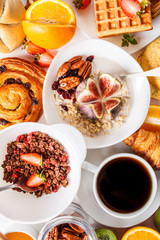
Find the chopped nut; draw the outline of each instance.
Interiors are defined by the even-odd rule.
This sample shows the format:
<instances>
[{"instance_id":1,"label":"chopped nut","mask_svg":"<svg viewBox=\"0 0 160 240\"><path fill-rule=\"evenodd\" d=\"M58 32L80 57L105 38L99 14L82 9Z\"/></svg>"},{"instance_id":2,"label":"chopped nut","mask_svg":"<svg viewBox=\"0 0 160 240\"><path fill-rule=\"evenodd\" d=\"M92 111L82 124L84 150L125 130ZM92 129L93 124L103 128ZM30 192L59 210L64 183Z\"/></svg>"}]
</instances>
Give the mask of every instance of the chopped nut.
<instances>
[{"instance_id":1,"label":"chopped nut","mask_svg":"<svg viewBox=\"0 0 160 240\"><path fill-rule=\"evenodd\" d=\"M77 77L72 76L74 77L69 77L62 79L59 81L60 85L60 87L64 90L69 90L73 88L74 87L78 86L80 83L80 79Z\"/></svg>"},{"instance_id":2,"label":"chopped nut","mask_svg":"<svg viewBox=\"0 0 160 240\"><path fill-rule=\"evenodd\" d=\"M90 74L92 69L92 65L91 62L87 61L86 61L79 70L78 72L78 76L82 77L84 79L88 78Z\"/></svg>"},{"instance_id":3,"label":"chopped nut","mask_svg":"<svg viewBox=\"0 0 160 240\"><path fill-rule=\"evenodd\" d=\"M62 64L57 73L57 78L63 77L62 76L66 73L67 73L71 65L71 63L70 62L66 62Z\"/></svg>"},{"instance_id":4,"label":"chopped nut","mask_svg":"<svg viewBox=\"0 0 160 240\"><path fill-rule=\"evenodd\" d=\"M81 61L78 61L71 65L70 69L72 70L81 68L85 62L84 60L79 60Z\"/></svg>"},{"instance_id":5,"label":"chopped nut","mask_svg":"<svg viewBox=\"0 0 160 240\"><path fill-rule=\"evenodd\" d=\"M80 61L82 58L82 56L76 56L72 58L68 61L72 64L70 65L72 65L78 61Z\"/></svg>"}]
</instances>

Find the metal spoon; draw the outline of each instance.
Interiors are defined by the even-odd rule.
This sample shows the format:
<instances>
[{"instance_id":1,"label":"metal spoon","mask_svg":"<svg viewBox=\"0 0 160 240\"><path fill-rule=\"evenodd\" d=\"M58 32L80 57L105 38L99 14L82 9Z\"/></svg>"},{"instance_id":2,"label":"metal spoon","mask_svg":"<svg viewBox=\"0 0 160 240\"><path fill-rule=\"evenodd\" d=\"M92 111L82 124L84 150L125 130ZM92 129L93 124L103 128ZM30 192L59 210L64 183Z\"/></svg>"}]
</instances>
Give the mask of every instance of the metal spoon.
<instances>
[{"instance_id":1,"label":"metal spoon","mask_svg":"<svg viewBox=\"0 0 160 240\"><path fill-rule=\"evenodd\" d=\"M34 187L28 187L26 184L26 183L28 179L23 175L22 175L18 181L18 182L13 184L2 187L0 187L0 192L5 190L15 188L19 188L23 190L23 191L30 192L34 192L38 190L38 188Z\"/></svg>"},{"instance_id":2,"label":"metal spoon","mask_svg":"<svg viewBox=\"0 0 160 240\"><path fill-rule=\"evenodd\" d=\"M136 73L126 74L120 74L118 75L119 77L124 79L127 78L131 78L135 77L135 78L139 77L150 76L159 76L160 78L160 67L153 69L148 71Z\"/></svg>"}]
</instances>

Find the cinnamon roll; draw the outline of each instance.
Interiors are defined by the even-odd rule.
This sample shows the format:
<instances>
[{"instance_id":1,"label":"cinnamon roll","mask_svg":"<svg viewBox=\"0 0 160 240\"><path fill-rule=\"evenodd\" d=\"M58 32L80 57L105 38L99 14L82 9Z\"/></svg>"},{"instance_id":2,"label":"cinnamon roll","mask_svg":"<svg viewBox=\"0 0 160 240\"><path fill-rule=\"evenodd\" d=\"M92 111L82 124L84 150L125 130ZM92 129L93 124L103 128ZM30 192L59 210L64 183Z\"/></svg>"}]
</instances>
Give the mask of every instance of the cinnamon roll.
<instances>
[{"instance_id":1,"label":"cinnamon roll","mask_svg":"<svg viewBox=\"0 0 160 240\"><path fill-rule=\"evenodd\" d=\"M6 58L0 60L0 120L0 129L3 129L13 124L23 122L32 122L37 121L40 117L42 113L42 91L43 83L45 76L45 71L35 64L23 59L17 58Z\"/></svg>"}]
</instances>

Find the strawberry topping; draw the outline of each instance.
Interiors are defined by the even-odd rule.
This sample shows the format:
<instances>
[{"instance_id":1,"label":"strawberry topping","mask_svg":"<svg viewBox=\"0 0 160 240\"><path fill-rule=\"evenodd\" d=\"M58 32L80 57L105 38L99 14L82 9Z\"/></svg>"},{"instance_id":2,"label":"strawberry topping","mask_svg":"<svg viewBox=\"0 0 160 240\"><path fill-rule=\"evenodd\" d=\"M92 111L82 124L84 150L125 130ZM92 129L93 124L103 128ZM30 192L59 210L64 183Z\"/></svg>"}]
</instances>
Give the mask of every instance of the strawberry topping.
<instances>
[{"instance_id":1,"label":"strawberry topping","mask_svg":"<svg viewBox=\"0 0 160 240\"><path fill-rule=\"evenodd\" d=\"M122 9L126 16L130 17L128 18L133 18L140 10L141 12L141 7L140 3L136 0L121 0L120 3L120 5Z\"/></svg>"},{"instance_id":2,"label":"strawberry topping","mask_svg":"<svg viewBox=\"0 0 160 240\"><path fill-rule=\"evenodd\" d=\"M37 153L28 153L26 154L22 154L21 157L22 160L32 165L37 166L42 166L42 156Z\"/></svg>"},{"instance_id":3,"label":"strawberry topping","mask_svg":"<svg viewBox=\"0 0 160 240\"><path fill-rule=\"evenodd\" d=\"M44 184L44 182L46 179L42 176L40 175L42 174L32 174L29 178L27 182L26 183L27 186L32 187L37 187L43 184Z\"/></svg>"}]
</instances>

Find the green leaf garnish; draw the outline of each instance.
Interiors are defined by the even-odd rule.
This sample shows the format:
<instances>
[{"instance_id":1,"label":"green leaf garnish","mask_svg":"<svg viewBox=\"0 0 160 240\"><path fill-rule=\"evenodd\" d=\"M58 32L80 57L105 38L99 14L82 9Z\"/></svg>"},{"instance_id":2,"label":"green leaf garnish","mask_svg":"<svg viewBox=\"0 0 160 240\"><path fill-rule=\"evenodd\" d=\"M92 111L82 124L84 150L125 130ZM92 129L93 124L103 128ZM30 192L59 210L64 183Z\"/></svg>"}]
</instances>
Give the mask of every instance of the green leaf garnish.
<instances>
[{"instance_id":1,"label":"green leaf garnish","mask_svg":"<svg viewBox=\"0 0 160 240\"><path fill-rule=\"evenodd\" d=\"M122 42L121 47L123 47L127 46L128 48L129 44L130 43L134 45L138 44L137 40L132 36L131 36L128 34L123 34Z\"/></svg>"},{"instance_id":2,"label":"green leaf garnish","mask_svg":"<svg viewBox=\"0 0 160 240\"><path fill-rule=\"evenodd\" d=\"M142 0L140 3L140 4L142 8L143 9L144 9L151 4L151 2L147 0Z\"/></svg>"}]
</instances>

